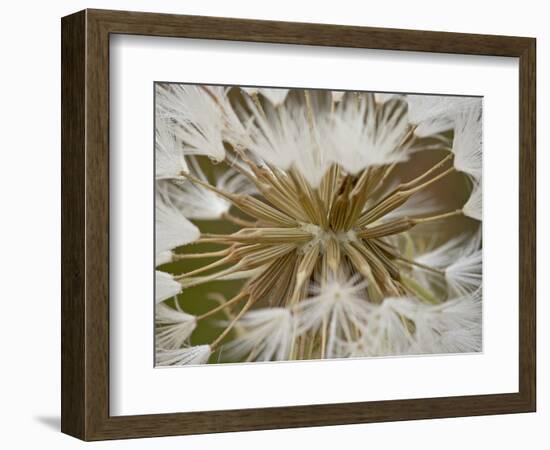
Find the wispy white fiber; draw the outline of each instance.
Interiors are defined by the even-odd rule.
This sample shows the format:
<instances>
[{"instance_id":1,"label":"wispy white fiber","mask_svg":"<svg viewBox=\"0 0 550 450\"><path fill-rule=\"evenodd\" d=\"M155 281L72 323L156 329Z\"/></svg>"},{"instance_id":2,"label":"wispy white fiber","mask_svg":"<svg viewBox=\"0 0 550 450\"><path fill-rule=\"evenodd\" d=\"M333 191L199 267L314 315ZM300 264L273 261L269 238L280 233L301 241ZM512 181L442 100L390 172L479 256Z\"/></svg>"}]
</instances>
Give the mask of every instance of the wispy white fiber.
<instances>
[{"instance_id":1,"label":"wispy white fiber","mask_svg":"<svg viewBox=\"0 0 550 450\"><path fill-rule=\"evenodd\" d=\"M469 97L443 96L435 95L417 95L411 94L406 96L408 107L408 115L410 122L417 126L415 134L420 137L425 137L431 135L435 135L449 130L454 127L456 117L463 109L481 102L479 98Z\"/></svg>"},{"instance_id":2,"label":"wispy white fiber","mask_svg":"<svg viewBox=\"0 0 550 450\"><path fill-rule=\"evenodd\" d=\"M463 234L450 239L440 246L416 257L415 261L422 264L439 270L443 273L452 295L465 295L473 292L477 290L481 284L482 270L481 229L473 234ZM415 267L415 269L419 274L423 272L423 268Z\"/></svg>"},{"instance_id":3,"label":"wispy white fiber","mask_svg":"<svg viewBox=\"0 0 550 450\"><path fill-rule=\"evenodd\" d=\"M226 88L217 86L205 86L177 84L158 84L156 88L156 95L157 117L165 121L176 138L184 143L183 151L187 155L206 155L215 160L220 161L225 158L225 149L223 143L228 135L235 135L244 131L243 126L228 102Z\"/></svg>"},{"instance_id":4,"label":"wispy white fiber","mask_svg":"<svg viewBox=\"0 0 550 450\"><path fill-rule=\"evenodd\" d=\"M158 266L172 262L173 258L173 253L170 251L161 251L163 252L158 252L156 255L155 262L155 266L158 267Z\"/></svg>"},{"instance_id":5,"label":"wispy white fiber","mask_svg":"<svg viewBox=\"0 0 550 450\"><path fill-rule=\"evenodd\" d=\"M198 345L200 346L195 346L176 349L156 349L156 364L159 366L180 366L199 365L207 363L211 353L210 345Z\"/></svg>"},{"instance_id":6,"label":"wispy white fiber","mask_svg":"<svg viewBox=\"0 0 550 450\"><path fill-rule=\"evenodd\" d=\"M209 220L219 219L231 209L231 202L209 188L189 180L179 180L168 183L157 184L159 191L162 196L188 219ZM251 182L243 175L235 170L229 168L220 176L216 180L215 187L227 193L240 194L252 194L256 192ZM193 158L189 158L189 173L204 183L210 184L197 162Z\"/></svg>"},{"instance_id":7,"label":"wispy white fiber","mask_svg":"<svg viewBox=\"0 0 550 450\"><path fill-rule=\"evenodd\" d=\"M438 305L426 304L414 298L401 297L397 298L388 298L372 312L370 319L363 331L362 337L355 342L347 345L349 356L377 356L434 353L465 352L477 352L481 350L481 290L474 293L453 299Z\"/></svg>"},{"instance_id":8,"label":"wispy white fiber","mask_svg":"<svg viewBox=\"0 0 550 450\"><path fill-rule=\"evenodd\" d=\"M308 98L301 101L287 101L282 107L278 108L268 105L261 109L252 101L247 102L255 121L249 125L249 141L244 146L248 148L255 158L273 165L283 170L293 167L299 170L312 186L318 186L322 177L331 164L338 163L351 173L357 173L367 167L407 160L408 154L400 145L408 130L405 104L398 101L384 105L377 113L377 107L372 94L354 93L343 96L342 100L335 104L329 94L315 91L308 91Z\"/></svg>"},{"instance_id":9,"label":"wispy white fiber","mask_svg":"<svg viewBox=\"0 0 550 450\"><path fill-rule=\"evenodd\" d=\"M186 218L176 207L167 196L162 194L161 189L158 185L155 206L155 242L157 254L172 250L179 246L187 244L198 239L200 235L199 229Z\"/></svg>"},{"instance_id":10,"label":"wispy white fiber","mask_svg":"<svg viewBox=\"0 0 550 450\"><path fill-rule=\"evenodd\" d=\"M188 171L183 149L183 144L179 142L164 119L159 118L156 123L155 148L155 175L157 180L164 179L180 178L182 172Z\"/></svg>"},{"instance_id":11,"label":"wispy white fiber","mask_svg":"<svg viewBox=\"0 0 550 450\"><path fill-rule=\"evenodd\" d=\"M472 191L468 200L465 204L463 208L464 214L479 221L482 221L482 186L481 182L475 182Z\"/></svg>"},{"instance_id":12,"label":"wispy white fiber","mask_svg":"<svg viewBox=\"0 0 550 450\"><path fill-rule=\"evenodd\" d=\"M366 282L359 282L358 277L347 278L342 273L321 284L313 284L311 291L313 295L297 304L294 308L298 325L297 331L300 335L308 332L319 331L324 327L327 334L326 357L335 357L340 356L338 343L339 339L348 342L354 339L355 331L363 328L373 308L372 304L365 299Z\"/></svg>"},{"instance_id":13,"label":"wispy white fiber","mask_svg":"<svg viewBox=\"0 0 550 450\"><path fill-rule=\"evenodd\" d=\"M240 331L235 339L224 345L222 354L233 359L245 358L250 361L270 361L285 360L290 357L290 353L295 336L295 323L294 318L290 310L283 308L264 308L248 312L236 323Z\"/></svg>"},{"instance_id":14,"label":"wispy white fiber","mask_svg":"<svg viewBox=\"0 0 550 450\"><path fill-rule=\"evenodd\" d=\"M461 110L455 117L454 140L453 138L452 150L454 154L454 165L458 170L471 176L476 180L480 179L482 172L482 135L481 112L481 102L479 101Z\"/></svg>"},{"instance_id":15,"label":"wispy white fiber","mask_svg":"<svg viewBox=\"0 0 550 450\"><path fill-rule=\"evenodd\" d=\"M451 293L458 295L465 295L474 292L481 286L482 278L482 251L479 249L471 253L463 252L460 257L445 269L445 274Z\"/></svg>"},{"instance_id":16,"label":"wispy white fiber","mask_svg":"<svg viewBox=\"0 0 550 450\"><path fill-rule=\"evenodd\" d=\"M174 349L182 347L191 335L196 327L196 320L195 316L188 314L181 310L178 302L176 302L176 309L162 303L156 305L156 320L155 343L157 347L165 349Z\"/></svg>"},{"instance_id":17,"label":"wispy white fiber","mask_svg":"<svg viewBox=\"0 0 550 450\"><path fill-rule=\"evenodd\" d=\"M182 290L181 284L174 280L173 276L168 273L156 270L155 273L155 300L157 304L163 301L173 297L179 294Z\"/></svg>"}]
</instances>

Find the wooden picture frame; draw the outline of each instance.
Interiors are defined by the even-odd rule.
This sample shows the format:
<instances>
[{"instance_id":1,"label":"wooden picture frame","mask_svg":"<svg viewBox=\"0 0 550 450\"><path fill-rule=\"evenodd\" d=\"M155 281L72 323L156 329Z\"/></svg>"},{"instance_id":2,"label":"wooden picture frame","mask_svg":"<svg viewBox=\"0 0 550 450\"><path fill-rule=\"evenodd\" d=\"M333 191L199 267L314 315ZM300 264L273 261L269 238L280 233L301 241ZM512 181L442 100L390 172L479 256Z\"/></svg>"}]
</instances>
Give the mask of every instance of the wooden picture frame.
<instances>
[{"instance_id":1,"label":"wooden picture frame","mask_svg":"<svg viewBox=\"0 0 550 450\"><path fill-rule=\"evenodd\" d=\"M536 41L532 38L281 22L99 10L87 10L62 18L62 316L62 432L86 440L114 439L283 428L511 413L536 411L536 332L535 328L536 272L536 202L535 55ZM512 57L519 58L520 99L519 104L519 157L520 161L519 224L520 261L519 268L519 391L514 393L282 407L132 416L109 416L109 38L110 34L127 34L273 43Z\"/></svg>"}]
</instances>

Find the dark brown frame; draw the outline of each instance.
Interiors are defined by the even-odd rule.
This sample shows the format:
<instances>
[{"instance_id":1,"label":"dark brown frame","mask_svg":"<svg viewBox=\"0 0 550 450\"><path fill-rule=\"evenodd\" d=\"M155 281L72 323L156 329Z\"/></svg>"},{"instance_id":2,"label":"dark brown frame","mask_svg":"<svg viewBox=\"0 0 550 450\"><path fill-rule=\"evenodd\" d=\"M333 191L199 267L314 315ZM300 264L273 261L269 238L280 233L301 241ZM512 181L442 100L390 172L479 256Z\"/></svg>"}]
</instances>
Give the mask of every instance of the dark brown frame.
<instances>
[{"instance_id":1,"label":"dark brown frame","mask_svg":"<svg viewBox=\"0 0 550 450\"><path fill-rule=\"evenodd\" d=\"M495 414L535 411L536 405L536 291L536 219L535 200L536 138L535 109L536 41L532 38L281 22L99 10L87 10L62 18L62 386L62 431L85 440L92 440L236 431ZM520 100L519 104L520 130L519 150L520 170L519 237L520 241L519 328L519 393L282 407L270 408L113 417L109 415L109 78L109 34L129 34L342 47L513 57L519 58Z\"/></svg>"}]
</instances>

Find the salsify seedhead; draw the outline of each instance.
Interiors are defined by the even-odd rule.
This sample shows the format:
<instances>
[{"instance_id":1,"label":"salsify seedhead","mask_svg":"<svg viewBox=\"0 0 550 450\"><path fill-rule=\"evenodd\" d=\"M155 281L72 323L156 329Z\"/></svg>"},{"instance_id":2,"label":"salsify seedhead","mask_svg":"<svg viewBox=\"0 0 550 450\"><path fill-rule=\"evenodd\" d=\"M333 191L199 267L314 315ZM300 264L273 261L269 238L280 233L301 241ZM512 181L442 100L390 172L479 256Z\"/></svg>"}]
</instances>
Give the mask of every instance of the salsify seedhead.
<instances>
[{"instance_id":1,"label":"salsify seedhead","mask_svg":"<svg viewBox=\"0 0 550 450\"><path fill-rule=\"evenodd\" d=\"M162 83L156 86L156 240L157 364L162 365L200 364L210 361L271 361L453 352L472 352L481 350L481 102L480 98L382 94L295 89L263 89ZM213 305L209 298L187 298L185 290L229 280L241 280L237 294L227 299L213 292L218 302L201 314L190 314L192 303ZM193 341L199 325L206 322L220 330L207 342ZM211 233L201 231L206 220L231 225L233 232ZM199 265L188 271L182 261L198 261Z\"/></svg>"}]
</instances>

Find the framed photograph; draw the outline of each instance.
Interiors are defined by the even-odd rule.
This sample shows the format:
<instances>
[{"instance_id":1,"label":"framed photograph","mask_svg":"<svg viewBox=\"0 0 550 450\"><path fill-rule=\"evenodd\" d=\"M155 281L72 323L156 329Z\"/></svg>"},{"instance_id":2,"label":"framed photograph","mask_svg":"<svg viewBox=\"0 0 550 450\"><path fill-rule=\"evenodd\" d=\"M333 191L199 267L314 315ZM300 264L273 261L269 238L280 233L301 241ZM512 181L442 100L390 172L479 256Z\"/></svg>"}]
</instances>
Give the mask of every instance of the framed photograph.
<instances>
[{"instance_id":1,"label":"framed photograph","mask_svg":"<svg viewBox=\"0 0 550 450\"><path fill-rule=\"evenodd\" d=\"M62 431L84 440L128 438L526 412L536 411L535 263L535 38L527 38L97 10L87 10L62 18Z\"/></svg>"}]
</instances>

